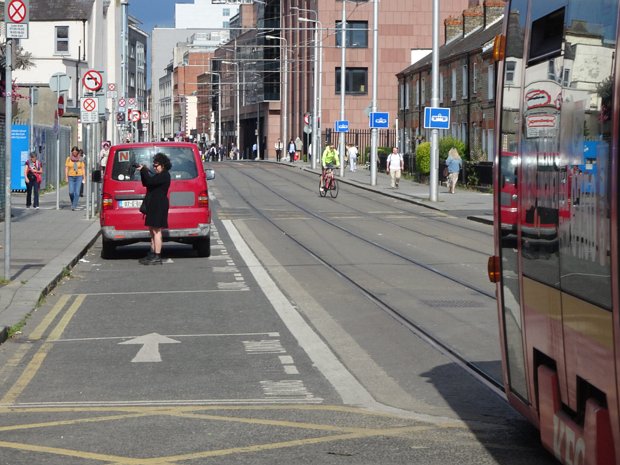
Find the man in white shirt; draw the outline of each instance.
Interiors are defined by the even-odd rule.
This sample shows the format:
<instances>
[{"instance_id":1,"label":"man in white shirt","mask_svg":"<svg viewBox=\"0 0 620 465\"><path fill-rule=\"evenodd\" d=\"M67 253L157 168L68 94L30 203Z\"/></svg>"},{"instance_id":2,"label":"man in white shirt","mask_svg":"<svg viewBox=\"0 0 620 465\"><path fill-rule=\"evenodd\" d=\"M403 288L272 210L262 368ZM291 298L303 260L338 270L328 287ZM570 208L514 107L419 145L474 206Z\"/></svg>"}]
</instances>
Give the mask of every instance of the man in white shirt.
<instances>
[{"instance_id":1,"label":"man in white shirt","mask_svg":"<svg viewBox=\"0 0 620 465\"><path fill-rule=\"evenodd\" d=\"M391 177L391 187L398 189L402 170L404 169L404 160L402 154L399 153L397 147L393 147L392 152L387 159L387 168L386 170Z\"/></svg>"}]
</instances>

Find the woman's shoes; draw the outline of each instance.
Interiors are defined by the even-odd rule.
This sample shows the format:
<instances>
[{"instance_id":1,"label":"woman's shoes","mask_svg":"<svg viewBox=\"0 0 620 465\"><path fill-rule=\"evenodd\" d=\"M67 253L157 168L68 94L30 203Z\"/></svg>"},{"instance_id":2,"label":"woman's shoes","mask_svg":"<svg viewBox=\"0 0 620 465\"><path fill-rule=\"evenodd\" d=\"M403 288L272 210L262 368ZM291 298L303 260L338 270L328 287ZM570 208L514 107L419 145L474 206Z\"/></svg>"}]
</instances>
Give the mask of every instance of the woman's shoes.
<instances>
[{"instance_id":1,"label":"woman's shoes","mask_svg":"<svg viewBox=\"0 0 620 465\"><path fill-rule=\"evenodd\" d=\"M161 265L162 263L161 256L157 254L156 254L151 250L150 250L147 255L139 260L139 263L143 265Z\"/></svg>"}]
</instances>

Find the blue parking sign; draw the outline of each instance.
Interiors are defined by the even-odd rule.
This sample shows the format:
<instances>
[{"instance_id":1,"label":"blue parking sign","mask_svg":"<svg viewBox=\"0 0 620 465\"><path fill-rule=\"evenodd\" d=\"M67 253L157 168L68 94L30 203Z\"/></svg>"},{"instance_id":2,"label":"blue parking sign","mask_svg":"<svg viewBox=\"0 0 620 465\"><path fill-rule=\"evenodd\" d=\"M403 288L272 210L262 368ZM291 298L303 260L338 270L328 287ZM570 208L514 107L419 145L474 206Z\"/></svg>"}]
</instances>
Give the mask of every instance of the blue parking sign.
<instances>
[{"instance_id":1,"label":"blue parking sign","mask_svg":"<svg viewBox=\"0 0 620 465\"><path fill-rule=\"evenodd\" d=\"M335 132L339 133L341 132L345 132L345 133L349 131L349 121L347 120L339 120L335 122Z\"/></svg>"},{"instance_id":2,"label":"blue parking sign","mask_svg":"<svg viewBox=\"0 0 620 465\"><path fill-rule=\"evenodd\" d=\"M373 112L369 114L369 124L370 128L385 129L389 128L389 113L385 112Z\"/></svg>"},{"instance_id":3,"label":"blue parking sign","mask_svg":"<svg viewBox=\"0 0 620 465\"><path fill-rule=\"evenodd\" d=\"M430 107L425 107L424 128L433 129L450 129L450 108Z\"/></svg>"}]
</instances>

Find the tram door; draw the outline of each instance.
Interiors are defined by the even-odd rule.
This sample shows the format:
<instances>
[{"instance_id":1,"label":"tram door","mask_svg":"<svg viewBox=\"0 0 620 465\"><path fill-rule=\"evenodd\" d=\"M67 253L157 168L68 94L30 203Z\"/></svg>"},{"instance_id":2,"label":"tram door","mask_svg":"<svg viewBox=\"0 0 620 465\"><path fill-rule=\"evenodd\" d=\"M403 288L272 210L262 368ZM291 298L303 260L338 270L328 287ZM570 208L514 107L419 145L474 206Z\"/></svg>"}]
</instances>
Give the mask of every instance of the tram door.
<instances>
[{"instance_id":1,"label":"tram door","mask_svg":"<svg viewBox=\"0 0 620 465\"><path fill-rule=\"evenodd\" d=\"M501 242L500 253L502 272L502 294L505 347L507 370L507 381L511 391L527 401L529 401L524 357L523 330L520 291L520 266L518 252L518 210L520 187L518 180L521 162L519 152L521 100L521 82L523 78L523 39L525 32L528 0L512 0L511 5L511 13L508 18L509 22L506 41L510 46L506 48L504 65L501 118L501 133L499 146L500 154L500 206Z\"/></svg>"},{"instance_id":2,"label":"tram door","mask_svg":"<svg viewBox=\"0 0 620 465\"><path fill-rule=\"evenodd\" d=\"M533 353L536 349L557 364L563 399L569 399L569 406L575 409L575 367L588 366L575 348L578 340L605 340L606 334L580 332L611 314L610 211L609 169L611 165L611 125L617 29L617 3L606 0L549 0L542 2L531 0L513 0L510 5L504 65L500 162L502 177L500 218L503 232L501 246L503 317L510 390L529 402L527 386L533 387L533 379L527 379L526 363L534 367ZM510 203L515 195L518 208L515 219ZM510 186L510 178L516 184L516 188Z\"/></svg>"}]
</instances>

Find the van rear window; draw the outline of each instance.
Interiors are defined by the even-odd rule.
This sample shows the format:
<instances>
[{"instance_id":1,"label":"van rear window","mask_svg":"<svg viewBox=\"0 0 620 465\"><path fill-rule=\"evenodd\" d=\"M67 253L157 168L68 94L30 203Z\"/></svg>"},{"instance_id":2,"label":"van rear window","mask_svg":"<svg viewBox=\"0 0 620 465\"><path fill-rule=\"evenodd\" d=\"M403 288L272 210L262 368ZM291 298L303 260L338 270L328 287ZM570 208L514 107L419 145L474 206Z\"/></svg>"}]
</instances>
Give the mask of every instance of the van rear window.
<instances>
[{"instance_id":1,"label":"van rear window","mask_svg":"<svg viewBox=\"0 0 620 465\"><path fill-rule=\"evenodd\" d=\"M112 166L112 172L111 176L114 180L123 181L140 181L140 175L134 167L136 165L143 164L153 171L152 164L153 156L157 153L161 152L167 155L170 159L172 166L170 173L172 180L187 180L196 178L198 175L198 170L192 149L187 147L162 147L154 146L152 147L145 147L120 149L116 151Z\"/></svg>"}]
</instances>

